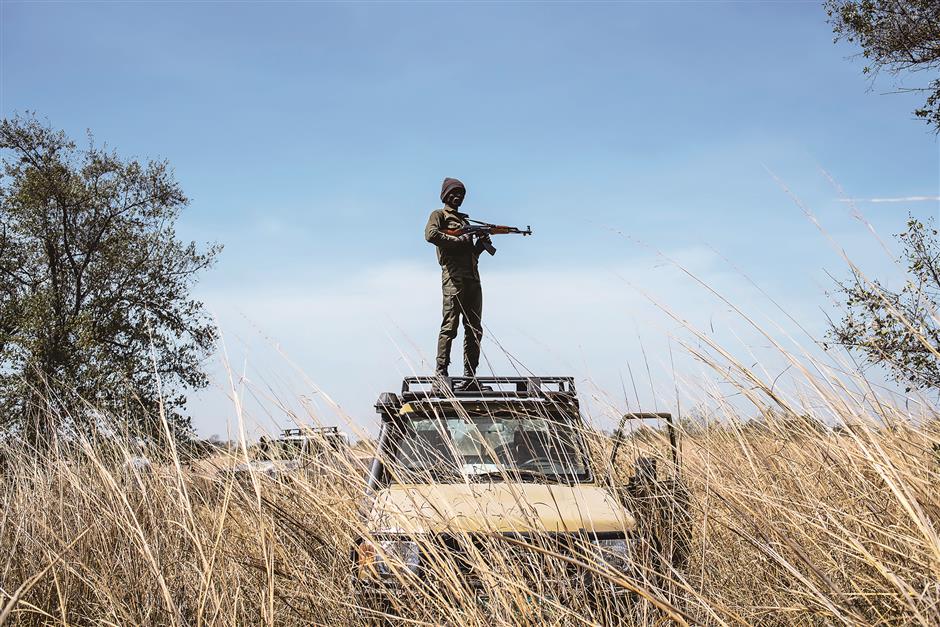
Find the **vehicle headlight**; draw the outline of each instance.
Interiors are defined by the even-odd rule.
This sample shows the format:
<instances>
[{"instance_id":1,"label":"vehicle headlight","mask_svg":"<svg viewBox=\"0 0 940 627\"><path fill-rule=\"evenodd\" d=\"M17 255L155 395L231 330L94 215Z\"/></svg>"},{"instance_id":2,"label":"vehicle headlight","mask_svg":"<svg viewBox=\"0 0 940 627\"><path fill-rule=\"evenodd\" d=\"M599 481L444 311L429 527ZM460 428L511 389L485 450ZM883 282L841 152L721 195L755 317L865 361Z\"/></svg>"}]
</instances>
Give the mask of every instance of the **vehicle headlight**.
<instances>
[{"instance_id":1,"label":"vehicle headlight","mask_svg":"<svg viewBox=\"0 0 940 627\"><path fill-rule=\"evenodd\" d=\"M598 549L600 558L611 567L620 571L625 571L630 568L632 561L632 552L630 542L625 538L619 538L615 539L604 539L594 540L593 543Z\"/></svg>"},{"instance_id":2,"label":"vehicle headlight","mask_svg":"<svg viewBox=\"0 0 940 627\"><path fill-rule=\"evenodd\" d=\"M420 552L417 542L408 540L381 540L373 542L364 539L358 547L358 569L360 578L402 576L412 574L416 574L420 563Z\"/></svg>"}]
</instances>

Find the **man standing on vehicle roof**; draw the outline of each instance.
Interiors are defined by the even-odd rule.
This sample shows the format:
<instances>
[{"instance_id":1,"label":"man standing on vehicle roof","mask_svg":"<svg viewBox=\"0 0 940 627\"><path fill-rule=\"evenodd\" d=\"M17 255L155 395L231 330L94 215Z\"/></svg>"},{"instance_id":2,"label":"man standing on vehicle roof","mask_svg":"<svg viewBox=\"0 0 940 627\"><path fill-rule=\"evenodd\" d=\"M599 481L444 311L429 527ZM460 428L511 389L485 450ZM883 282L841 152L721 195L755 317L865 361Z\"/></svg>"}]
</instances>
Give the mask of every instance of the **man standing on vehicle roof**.
<instances>
[{"instance_id":1,"label":"man standing on vehicle roof","mask_svg":"<svg viewBox=\"0 0 940 627\"><path fill-rule=\"evenodd\" d=\"M442 269L443 317L437 346L436 375L447 377L452 343L457 334L461 316L464 328L464 377L475 377L480 357L480 345L482 337L482 291L478 268L478 258L489 242L489 235L478 236L476 240L469 234L459 236L449 235L444 231L458 229L468 226L468 215L458 211L466 195L466 188L462 182L454 178L444 178L440 196L445 206L431 213L425 229L425 239L437 247L437 257Z\"/></svg>"}]
</instances>

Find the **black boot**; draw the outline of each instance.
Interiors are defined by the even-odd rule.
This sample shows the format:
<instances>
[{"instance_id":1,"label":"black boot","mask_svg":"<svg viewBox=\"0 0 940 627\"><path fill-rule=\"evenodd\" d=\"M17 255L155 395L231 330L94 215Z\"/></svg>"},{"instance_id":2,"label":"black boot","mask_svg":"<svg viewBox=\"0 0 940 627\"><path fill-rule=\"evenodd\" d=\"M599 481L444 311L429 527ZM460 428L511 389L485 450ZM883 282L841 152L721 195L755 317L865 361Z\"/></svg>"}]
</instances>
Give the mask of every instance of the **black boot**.
<instances>
[{"instance_id":1,"label":"black boot","mask_svg":"<svg viewBox=\"0 0 940 627\"><path fill-rule=\"evenodd\" d=\"M474 375L466 375L459 390L465 392L487 392L494 391L492 387L485 385L481 385Z\"/></svg>"},{"instance_id":2,"label":"black boot","mask_svg":"<svg viewBox=\"0 0 940 627\"><path fill-rule=\"evenodd\" d=\"M434 380L431 387L431 393L435 395L442 396L452 393L450 380L447 371L436 370L434 377Z\"/></svg>"}]
</instances>

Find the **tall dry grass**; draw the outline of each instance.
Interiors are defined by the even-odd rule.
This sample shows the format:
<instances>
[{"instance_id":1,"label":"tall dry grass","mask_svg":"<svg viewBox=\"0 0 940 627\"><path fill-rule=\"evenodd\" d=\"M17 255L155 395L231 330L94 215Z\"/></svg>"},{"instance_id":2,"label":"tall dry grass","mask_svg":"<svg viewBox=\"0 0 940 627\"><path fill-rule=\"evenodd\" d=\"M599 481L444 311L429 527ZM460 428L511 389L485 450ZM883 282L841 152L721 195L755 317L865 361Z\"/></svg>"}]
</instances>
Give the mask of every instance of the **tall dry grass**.
<instances>
[{"instance_id":1,"label":"tall dry grass","mask_svg":"<svg viewBox=\"0 0 940 627\"><path fill-rule=\"evenodd\" d=\"M792 393L784 394L773 377L738 362L703 333L689 350L751 404L747 411L719 401L700 419L681 423L681 478L688 490L691 519L690 559L677 569L638 552L633 569L613 570L587 545L563 553L546 537L520 541L495 537L486 550L469 546L464 553L485 589L485 599L463 579L445 554L432 555L428 569L387 607L366 603L351 579L355 541L370 534L363 516L369 505L362 466L343 456L324 460L312 471L272 479L256 472L241 480L222 470L247 459L248 447L192 464L183 463L172 442L148 453L160 462L142 470L127 462L136 453L108 438L67 440L40 454L11 439L0 444L0 623L31 624L198 625L205 624L350 625L386 622L415 625L617 624L904 625L940 625L940 431L936 408L923 400L882 393L861 376L848 374L805 355L791 355L767 336L794 371ZM596 474L638 515L642 536L664 519L624 493L635 457L657 455L664 475L675 478L664 432L644 430L628 437L614 466L609 463L610 439L587 426Z\"/></svg>"},{"instance_id":2,"label":"tall dry grass","mask_svg":"<svg viewBox=\"0 0 940 627\"><path fill-rule=\"evenodd\" d=\"M574 555L575 569L600 571L600 586L582 588L577 581L548 585L512 566L514 545L477 556L479 570L488 572L491 598L484 604L442 560L437 572L414 584L395 612L403 624L660 624L665 620L695 624L940 624L940 439L934 422L918 420L887 404L868 404L866 413L855 407L847 428L834 431L809 417L769 409L760 423L722 419L683 427L683 476L690 488L693 523L691 560L685 567L652 576L650 572L613 573L587 551ZM257 474L242 482L216 470L242 458L244 451L186 466L168 449L164 462L140 471L124 463L132 452L109 443L84 441L54 448L40 457L20 445L5 443L0 522L0 620L20 624L370 624L384 619L359 603L350 579L352 543L366 531L360 513L364 487L362 469L337 457L314 473L273 480ZM665 437L658 431L630 438L616 468L599 468L613 477L613 490L628 480L630 456L655 451L666 457ZM640 589L626 609L600 597L623 587ZM609 442L592 432L600 465ZM548 546L533 549L557 560Z\"/></svg>"}]
</instances>

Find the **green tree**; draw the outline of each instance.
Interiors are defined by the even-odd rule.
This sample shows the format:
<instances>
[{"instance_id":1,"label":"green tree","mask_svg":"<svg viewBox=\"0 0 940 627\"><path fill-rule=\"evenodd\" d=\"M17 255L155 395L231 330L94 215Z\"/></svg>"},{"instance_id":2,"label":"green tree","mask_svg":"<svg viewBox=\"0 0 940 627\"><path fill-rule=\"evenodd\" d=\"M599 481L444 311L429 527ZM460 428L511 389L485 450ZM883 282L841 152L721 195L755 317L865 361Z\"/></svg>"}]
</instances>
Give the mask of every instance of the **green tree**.
<instances>
[{"instance_id":1,"label":"green tree","mask_svg":"<svg viewBox=\"0 0 940 627\"><path fill-rule=\"evenodd\" d=\"M188 202L166 161L139 162L120 158L115 152L96 146L89 134L88 146L81 149L63 133L29 115L4 119L0 125L0 362L0 427L24 433L34 444L44 444L56 431L94 429L103 418L123 420L135 433L148 437L159 434L161 406L177 437L191 434L190 420L185 415L185 390L208 384L202 365L215 343L216 331L200 302L189 295L198 273L212 264L221 247L212 244L202 253L193 242L179 241L173 225Z\"/></svg>"},{"instance_id":2,"label":"green tree","mask_svg":"<svg viewBox=\"0 0 940 627\"><path fill-rule=\"evenodd\" d=\"M846 313L840 324L833 325L829 335L832 341L862 354L868 363L886 366L897 381L923 388L940 389L940 242L937 230L932 222L925 224L911 217L904 233L897 235L904 249L900 261L907 266L908 277L900 292L891 291L878 282L865 279L858 269L853 268L853 279L839 284L846 301Z\"/></svg>"},{"instance_id":3,"label":"green tree","mask_svg":"<svg viewBox=\"0 0 940 627\"><path fill-rule=\"evenodd\" d=\"M915 110L915 115L924 119L936 132L940 132L940 78L935 77L940 64L940 3L936 0L826 0L825 6L837 40L843 39L859 45L865 58L871 62L863 70L866 74L885 70L896 75L905 72L926 72L934 75L927 86L906 90L927 92L927 98L923 106Z\"/></svg>"}]
</instances>

